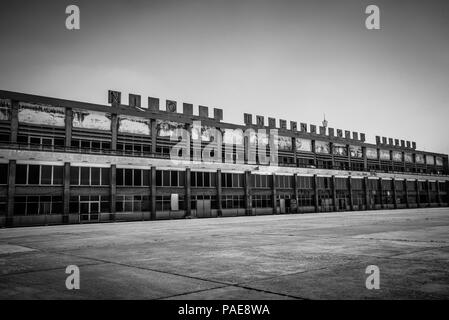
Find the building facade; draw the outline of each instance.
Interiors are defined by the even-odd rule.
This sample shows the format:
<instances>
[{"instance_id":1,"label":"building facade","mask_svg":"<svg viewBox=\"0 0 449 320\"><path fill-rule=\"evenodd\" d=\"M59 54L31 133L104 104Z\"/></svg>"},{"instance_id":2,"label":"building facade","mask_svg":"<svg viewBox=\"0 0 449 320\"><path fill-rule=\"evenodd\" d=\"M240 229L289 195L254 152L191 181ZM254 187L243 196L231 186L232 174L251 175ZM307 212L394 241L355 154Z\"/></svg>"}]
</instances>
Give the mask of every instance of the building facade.
<instances>
[{"instance_id":1,"label":"building facade","mask_svg":"<svg viewBox=\"0 0 449 320\"><path fill-rule=\"evenodd\" d=\"M193 115L193 104L183 103L183 112L179 114L177 101L165 100L165 110L160 110L159 98L148 98L148 108L141 108L141 96L130 95L128 105L122 104L120 92L109 91L109 106L11 92L0 91L0 227L78 223L228 216L429 207L448 206L449 171L447 155L417 150L414 142L376 136L376 144L366 143L364 134L350 131L316 126L292 121L287 129L287 121L268 118L268 126L263 116L257 116L254 124L251 114L244 114L244 125L224 123L222 109L215 109L211 118L208 107L199 106L199 115ZM219 144L220 161L199 161L196 152L203 152L209 143L215 140L210 133L213 127L223 134ZM172 137L178 128L190 133L192 137L182 160L174 161L169 154L178 141ZM277 129L276 146L260 143L263 136L257 135L258 129ZM253 159L247 151L253 146L257 149L263 147L268 158L276 157L276 165L267 165L258 152ZM256 142L249 136L239 133L254 128ZM199 130L193 130L195 121L202 122Z\"/></svg>"}]
</instances>

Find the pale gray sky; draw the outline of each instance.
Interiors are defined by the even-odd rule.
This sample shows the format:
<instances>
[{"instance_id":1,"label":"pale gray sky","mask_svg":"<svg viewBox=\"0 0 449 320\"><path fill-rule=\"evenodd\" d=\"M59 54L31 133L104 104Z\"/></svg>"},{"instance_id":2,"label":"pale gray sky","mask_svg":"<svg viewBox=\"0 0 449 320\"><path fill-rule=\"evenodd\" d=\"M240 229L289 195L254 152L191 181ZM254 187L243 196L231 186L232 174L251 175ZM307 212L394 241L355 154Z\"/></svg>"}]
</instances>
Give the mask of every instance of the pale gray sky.
<instances>
[{"instance_id":1,"label":"pale gray sky","mask_svg":"<svg viewBox=\"0 0 449 320\"><path fill-rule=\"evenodd\" d=\"M125 101L129 92L143 95L144 107L149 96L224 108L224 121L242 123L244 112L309 123L319 124L325 112L330 127L366 132L369 141L373 143L375 135L416 141L419 149L449 153L448 125L449 111L449 1L388 1L384 0L324 1L207 0L157 1L1 1L0 8L0 89L106 104L107 89L121 90ZM81 31L65 30L65 6L76 3L81 9ZM377 4L381 11L381 30L371 31L364 28L365 9L368 4Z\"/></svg>"}]
</instances>

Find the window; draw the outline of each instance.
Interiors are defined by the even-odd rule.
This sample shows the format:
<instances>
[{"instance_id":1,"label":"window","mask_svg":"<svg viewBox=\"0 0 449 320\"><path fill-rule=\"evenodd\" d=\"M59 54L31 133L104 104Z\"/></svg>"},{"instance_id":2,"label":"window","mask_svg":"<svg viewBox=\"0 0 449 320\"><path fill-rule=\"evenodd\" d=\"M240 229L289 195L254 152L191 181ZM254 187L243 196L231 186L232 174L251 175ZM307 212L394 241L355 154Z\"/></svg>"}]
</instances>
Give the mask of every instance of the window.
<instances>
[{"instance_id":1,"label":"window","mask_svg":"<svg viewBox=\"0 0 449 320\"><path fill-rule=\"evenodd\" d=\"M0 164L0 185L4 185L8 184L8 164Z\"/></svg>"},{"instance_id":2,"label":"window","mask_svg":"<svg viewBox=\"0 0 449 320\"><path fill-rule=\"evenodd\" d=\"M268 208L272 207L272 200L270 195L253 195L252 198L252 204L253 208Z\"/></svg>"},{"instance_id":3,"label":"window","mask_svg":"<svg viewBox=\"0 0 449 320\"><path fill-rule=\"evenodd\" d=\"M95 186L108 186L110 180L109 176L110 176L110 168L84 167L71 167L70 178L70 185Z\"/></svg>"},{"instance_id":4,"label":"window","mask_svg":"<svg viewBox=\"0 0 449 320\"><path fill-rule=\"evenodd\" d=\"M134 195L125 195L127 196L121 195L123 196L117 196L116 205L116 212L141 212L150 211L150 196Z\"/></svg>"},{"instance_id":5,"label":"window","mask_svg":"<svg viewBox=\"0 0 449 320\"><path fill-rule=\"evenodd\" d=\"M191 186L194 187L208 187L206 188L212 187L216 187L216 172L191 172Z\"/></svg>"},{"instance_id":6,"label":"window","mask_svg":"<svg viewBox=\"0 0 449 320\"><path fill-rule=\"evenodd\" d=\"M285 189L288 188L292 188L293 186L293 176L284 176L278 175L280 176L276 176L276 187L279 188Z\"/></svg>"},{"instance_id":7,"label":"window","mask_svg":"<svg viewBox=\"0 0 449 320\"><path fill-rule=\"evenodd\" d=\"M116 182L117 186L149 186L149 179L150 171L141 169L117 169L116 176Z\"/></svg>"},{"instance_id":8,"label":"window","mask_svg":"<svg viewBox=\"0 0 449 320\"><path fill-rule=\"evenodd\" d=\"M70 196L69 209L70 213L81 214L88 214L93 213L108 212L110 211L109 198L108 196Z\"/></svg>"},{"instance_id":9,"label":"window","mask_svg":"<svg viewBox=\"0 0 449 320\"><path fill-rule=\"evenodd\" d=\"M230 209L245 208L244 196L242 195L226 195L221 197L223 198L221 199L222 203L222 208L225 209Z\"/></svg>"},{"instance_id":10,"label":"window","mask_svg":"<svg viewBox=\"0 0 449 320\"><path fill-rule=\"evenodd\" d=\"M23 184L46 185L59 185L63 184L63 166L34 165L27 165L19 164L16 168L16 184Z\"/></svg>"},{"instance_id":11,"label":"window","mask_svg":"<svg viewBox=\"0 0 449 320\"><path fill-rule=\"evenodd\" d=\"M62 196L15 196L14 215L31 215L54 214L62 214L63 208L63 200Z\"/></svg>"},{"instance_id":12,"label":"window","mask_svg":"<svg viewBox=\"0 0 449 320\"><path fill-rule=\"evenodd\" d=\"M262 175L254 174L256 175L252 175L252 183L253 187L258 188L270 188L272 185L272 176L268 175Z\"/></svg>"}]
</instances>

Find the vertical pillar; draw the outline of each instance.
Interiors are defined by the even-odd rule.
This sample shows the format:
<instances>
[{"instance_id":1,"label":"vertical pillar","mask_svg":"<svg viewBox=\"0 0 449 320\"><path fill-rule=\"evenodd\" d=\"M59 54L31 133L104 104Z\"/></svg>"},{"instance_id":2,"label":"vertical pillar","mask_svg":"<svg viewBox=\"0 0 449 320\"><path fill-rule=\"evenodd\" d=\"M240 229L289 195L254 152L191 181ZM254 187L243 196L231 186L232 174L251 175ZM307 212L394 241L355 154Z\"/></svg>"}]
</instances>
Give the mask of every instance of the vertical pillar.
<instances>
[{"instance_id":1,"label":"vertical pillar","mask_svg":"<svg viewBox=\"0 0 449 320\"><path fill-rule=\"evenodd\" d=\"M299 200L298 202L299 197L298 192L299 192L298 183L298 175L295 173L293 176L293 184L294 194L294 198L296 202L296 207L294 211L291 213L298 213L299 211L299 205L298 207Z\"/></svg>"},{"instance_id":2,"label":"vertical pillar","mask_svg":"<svg viewBox=\"0 0 449 320\"><path fill-rule=\"evenodd\" d=\"M66 108L65 111L65 146L66 148L70 148L71 147L72 133L73 117L73 113L72 108Z\"/></svg>"},{"instance_id":3,"label":"vertical pillar","mask_svg":"<svg viewBox=\"0 0 449 320\"><path fill-rule=\"evenodd\" d=\"M370 202L369 188L369 184L368 177L364 177L363 182L364 180L364 184L365 200L366 205L365 203L366 210L368 210L372 209Z\"/></svg>"},{"instance_id":4,"label":"vertical pillar","mask_svg":"<svg viewBox=\"0 0 449 320\"><path fill-rule=\"evenodd\" d=\"M111 221L115 221L116 213L116 205L117 189L116 185L117 169L115 164L112 164L110 168L110 215L110 219Z\"/></svg>"},{"instance_id":5,"label":"vertical pillar","mask_svg":"<svg viewBox=\"0 0 449 320\"><path fill-rule=\"evenodd\" d=\"M419 209L420 205L420 197L419 182L417 178L415 181L416 195L416 200L417 206Z\"/></svg>"},{"instance_id":6,"label":"vertical pillar","mask_svg":"<svg viewBox=\"0 0 449 320\"><path fill-rule=\"evenodd\" d=\"M366 147L362 147L363 163L363 167L364 171L368 171L367 155L366 154Z\"/></svg>"},{"instance_id":7,"label":"vertical pillar","mask_svg":"<svg viewBox=\"0 0 449 320\"><path fill-rule=\"evenodd\" d=\"M192 214L191 207L191 170L190 168L186 168L185 175L185 203L186 217L191 217L191 212ZM217 199L219 202L221 206L221 199Z\"/></svg>"},{"instance_id":8,"label":"vertical pillar","mask_svg":"<svg viewBox=\"0 0 449 320\"><path fill-rule=\"evenodd\" d=\"M442 206L442 200L440 188L440 183L437 179L436 183L437 197L438 205L441 206Z\"/></svg>"},{"instance_id":9,"label":"vertical pillar","mask_svg":"<svg viewBox=\"0 0 449 320\"><path fill-rule=\"evenodd\" d=\"M18 115L19 105L18 101L13 100L11 103L11 112L10 133L10 143L15 144L17 143L18 127Z\"/></svg>"},{"instance_id":10,"label":"vertical pillar","mask_svg":"<svg viewBox=\"0 0 449 320\"><path fill-rule=\"evenodd\" d=\"M112 114L111 117L111 149L112 151L116 151L117 149L117 137L118 123L118 119L117 114Z\"/></svg>"},{"instance_id":11,"label":"vertical pillar","mask_svg":"<svg viewBox=\"0 0 449 320\"><path fill-rule=\"evenodd\" d=\"M313 175L313 180L314 196L315 208L315 212L319 212L320 208L319 205L318 188L318 178L316 174Z\"/></svg>"},{"instance_id":12,"label":"vertical pillar","mask_svg":"<svg viewBox=\"0 0 449 320\"><path fill-rule=\"evenodd\" d=\"M151 153L154 154L156 153L157 139L157 129L156 120L154 119L150 119L151 133Z\"/></svg>"},{"instance_id":13,"label":"vertical pillar","mask_svg":"<svg viewBox=\"0 0 449 320\"><path fill-rule=\"evenodd\" d=\"M383 191L382 178L379 178L378 180L378 184L380 196L380 206L382 210L384 207L383 195Z\"/></svg>"},{"instance_id":14,"label":"vertical pillar","mask_svg":"<svg viewBox=\"0 0 449 320\"><path fill-rule=\"evenodd\" d=\"M292 140L292 144L294 160L295 167L298 167L297 151L296 148L296 137L293 137Z\"/></svg>"},{"instance_id":15,"label":"vertical pillar","mask_svg":"<svg viewBox=\"0 0 449 320\"><path fill-rule=\"evenodd\" d=\"M70 164L69 162L65 162L64 165L64 181L63 202L63 223L69 223L69 213L70 195L70 173L71 169Z\"/></svg>"},{"instance_id":16,"label":"vertical pillar","mask_svg":"<svg viewBox=\"0 0 449 320\"><path fill-rule=\"evenodd\" d=\"M336 179L334 175L332 175L331 178L331 188L333 203L334 211L339 211L337 200L336 191Z\"/></svg>"},{"instance_id":17,"label":"vertical pillar","mask_svg":"<svg viewBox=\"0 0 449 320\"><path fill-rule=\"evenodd\" d=\"M394 200L393 204L394 202L394 209L397 209L398 207L397 198L396 181L394 177L392 180L392 191Z\"/></svg>"},{"instance_id":18,"label":"vertical pillar","mask_svg":"<svg viewBox=\"0 0 449 320\"><path fill-rule=\"evenodd\" d=\"M328 143L330 144L331 160L331 166L332 168L330 169L335 169L335 162L334 155L333 144L332 142ZM335 207L335 202L334 205Z\"/></svg>"},{"instance_id":19,"label":"vertical pillar","mask_svg":"<svg viewBox=\"0 0 449 320\"><path fill-rule=\"evenodd\" d=\"M245 171L245 177L244 181L245 185L245 214L248 215L252 215L252 210L251 191L251 172L249 171Z\"/></svg>"},{"instance_id":20,"label":"vertical pillar","mask_svg":"<svg viewBox=\"0 0 449 320\"><path fill-rule=\"evenodd\" d=\"M222 178L221 169L217 169L216 175L217 175L216 181L217 181L217 203L218 209L217 214L220 218L222 215Z\"/></svg>"},{"instance_id":21,"label":"vertical pillar","mask_svg":"<svg viewBox=\"0 0 449 320\"><path fill-rule=\"evenodd\" d=\"M407 181L408 180L404 179L404 190L406 201L406 207L409 208L410 208L409 198L409 194Z\"/></svg>"},{"instance_id":22,"label":"vertical pillar","mask_svg":"<svg viewBox=\"0 0 449 320\"><path fill-rule=\"evenodd\" d=\"M151 185L151 198L150 196L151 202L151 207L150 220L156 220L156 167L152 166L151 169L151 177L150 181ZM187 176L186 178L186 183L187 181Z\"/></svg>"},{"instance_id":23,"label":"vertical pillar","mask_svg":"<svg viewBox=\"0 0 449 320\"><path fill-rule=\"evenodd\" d=\"M315 140L312 140L311 142L312 146L312 150L313 154L314 166L317 168L318 167L317 162L316 150L315 145Z\"/></svg>"},{"instance_id":24,"label":"vertical pillar","mask_svg":"<svg viewBox=\"0 0 449 320\"><path fill-rule=\"evenodd\" d=\"M428 180L426 180L427 194L427 201L429 208L431 205L431 194L430 181Z\"/></svg>"},{"instance_id":25,"label":"vertical pillar","mask_svg":"<svg viewBox=\"0 0 449 320\"><path fill-rule=\"evenodd\" d=\"M350 175L348 178L348 187L349 193L350 209L352 211L354 211L354 204L353 193L352 182L352 178Z\"/></svg>"},{"instance_id":26,"label":"vertical pillar","mask_svg":"<svg viewBox=\"0 0 449 320\"><path fill-rule=\"evenodd\" d=\"M349 170L352 170L351 161L351 157L350 146L348 143L346 146L347 153L348 165Z\"/></svg>"},{"instance_id":27,"label":"vertical pillar","mask_svg":"<svg viewBox=\"0 0 449 320\"><path fill-rule=\"evenodd\" d=\"M8 179L8 189L7 210L7 214L5 222L6 227L10 227L13 226L14 204L15 192L15 188L16 166L16 160L10 160L9 162Z\"/></svg>"},{"instance_id":28,"label":"vertical pillar","mask_svg":"<svg viewBox=\"0 0 449 320\"><path fill-rule=\"evenodd\" d=\"M277 214L277 196L276 179L276 174L274 173L272 173L272 200L273 210L273 214Z\"/></svg>"}]
</instances>

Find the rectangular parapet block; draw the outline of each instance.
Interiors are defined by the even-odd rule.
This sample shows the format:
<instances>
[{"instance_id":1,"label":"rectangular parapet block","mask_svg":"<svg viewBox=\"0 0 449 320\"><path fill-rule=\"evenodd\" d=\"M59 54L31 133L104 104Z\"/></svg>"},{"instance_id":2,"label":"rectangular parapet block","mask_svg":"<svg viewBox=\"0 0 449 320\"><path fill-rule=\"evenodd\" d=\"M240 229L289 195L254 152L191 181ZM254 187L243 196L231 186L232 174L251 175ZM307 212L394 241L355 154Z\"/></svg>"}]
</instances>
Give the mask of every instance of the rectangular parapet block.
<instances>
[{"instance_id":1,"label":"rectangular parapet block","mask_svg":"<svg viewBox=\"0 0 449 320\"><path fill-rule=\"evenodd\" d=\"M376 145L380 145L381 144L381 140L380 136L377 136L375 137L376 141Z\"/></svg>"},{"instance_id":2,"label":"rectangular parapet block","mask_svg":"<svg viewBox=\"0 0 449 320\"><path fill-rule=\"evenodd\" d=\"M412 149L416 149L416 142L414 141L412 141Z\"/></svg>"},{"instance_id":3,"label":"rectangular parapet block","mask_svg":"<svg viewBox=\"0 0 449 320\"><path fill-rule=\"evenodd\" d=\"M393 138L388 138L388 144L392 146L393 144Z\"/></svg>"},{"instance_id":4,"label":"rectangular parapet block","mask_svg":"<svg viewBox=\"0 0 449 320\"><path fill-rule=\"evenodd\" d=\"M159 111L159 98L152 97L148 97L148 109L152 111Z\"/></svg>"},{"instance_id":5,"label":"rectangular parapet block","mask_svg":"<svg viewBox=\"0 0 449 320\"><path fill-rule=\"evenodd\" d=\"M177 111L177 102L172 100L166 100L166 110L167 112L176 113Z\"/></svg>"},{"instance_id":6,"label":"rectangular parapet block","mask_svg":"<svg viewBox=\"0 0 449 320\"><path fill-rule=\"evenodd\" d=\"M256 125L260 127L263 127L264 125L264 116L257 115L256 118Z\"/></svg>"},{"instance_id":7,"label":"rectangular parapet block","mask_svg":"<svg viewBox=\"0 0 449 320\"><path fill-rule=\"evenodd\" d=\"M406 141L406 146L407 148L411 148L411 142L410 141Z\"/></svg>"},{"instance_id":8,"label":"rectangular parapet block","mask_svg":"<svg viewBox=\"0 0 449 320\"><path fill-rule=\"evenodd\" d=\"M307 124L305 123L300 123L300 131L304 133L307 133Z\"/></svg>"},{"instance_id":9,"label":"rectangular parapet block","mask_svg":"<svg viewBox=\"0 0 449 320\"><path fill-rule=\"evenodd\" d=\"M328 135L331 137L333 137L335 133L334 128L328 128Z\"/></svg>"},{"instance_id":10,"label":"rectangular parapet block","mask_svg":"<svg viewBox=\"0 0 449 320\"><path fill-rule=\"evenodd\" d=\"M244 113L244 124L247 125L252 125L252 115L250 114Z\"/></svg>"},{"instance_id":11,"label":"rectangular parapet block","mask_svg":"<svg viewBox=\"0 0 449 320\"><path fill-rule=\"evenodd\" d=\"M223 120L223 109L219 108L214 108L214 119L219 122Z\"/></svg>"},{"instance_id":12,"label":"rectangular parapet block","mask_svg":"<svg viewBox=\"0 0 449 320\"><path fill-rule=\"evenodd\" d=\"M358 140L358 132L352 132L353 140Z\"/></svg>"},{"instance_id":13,"label":"rectangular parapet block","mask_svg":"<svg viewBox=\"0 0 449 320\"><path fill-rule=\"evenodd\" d=\"M312 125L311 123L310 128L310 133L316 134L317 133L316 129L316 125Z\"/></svg>"},{"instance_id":14,"label":"rectangular parapet block","mask_svg":"<svg viewBox=\"0 0 449 320\"><path fill-rule=\"evenodd\" d=\"M193 115L193 104L187 103L183 103L183 114L188 115Z\"/></svg>"},{"instance_id":15,"label":"rectangular parapet block","mask_svg":"<svg viewBox=\"0 0 449 320\"><path fill-rule=\"evenodd\" d=\"M276 128L276 119L274 118L269 117L268 120L268 126L271 128Z\"/></svg>"},{"instance_id":16,"label":"rectangular parapet block","mask_svg":"<svg viewBox=\"0 0 449 320\"><path fill-rule=\"evenodd\" d=\"M204 118L209 118L209 108L206 106L199 105L199 117Z\"/></svg>"},{"instance_id":17,"label":"rectangular parapet block","mask_svg":"<svg viewBox=\"0 0 449 320\"><path fill-rule=\"evenodd\" d=\"M109 103L113 106L120 106L121 102L121 92L117 91L109 90L108 93L108 103Z\"/></svg>"},{"instance_id":18,"label":"rectangular parapet block","mask_svg":"<svg viewBox=\"0 0 449 320\"><path fill-rule=\"evenodd\" d=\"M131 107L140 108L141 106L141 96L139 95L133 94L129 94L129 106Z\"/></svg>"},{"instance_id":19,"label":"rectangular parapet block","mask_svg":"<svg viewBox=\"0 0 449 320\"><path fill-rule=\"evenodd\" d=\"M351 139L351 132L349 130L345 130L345 139Z\"/></svg>"},{"instance_id":20,"label":"rectangular parapet block","mask_svg":"<svg viewBox=\"0 0 449 320\"><path fill-rule=\"evenodd\" d=\"M399 139L394 139L394 144L397 148L399 145Z\"/></svg>"},{"instance_id":21,"label":"rectangular parapet block","mask_svg":"<svg viewBox=\"0 0 449 320\"><path fill-rule=\"evenodd\" d=\"M401 144L401 147L405 148L405 140L400 140Z\"/></svg>"},{"instance_id":22,"label":"rectangular parapet block","mask_svg":"<svg viewBox=\"0 0 449 320\"><path fill-rule=\"evenodd\" d=\"M386 137L382 137L382 144L386 145L387 143L387 138Z\"/></svg>"}]
</instances>

